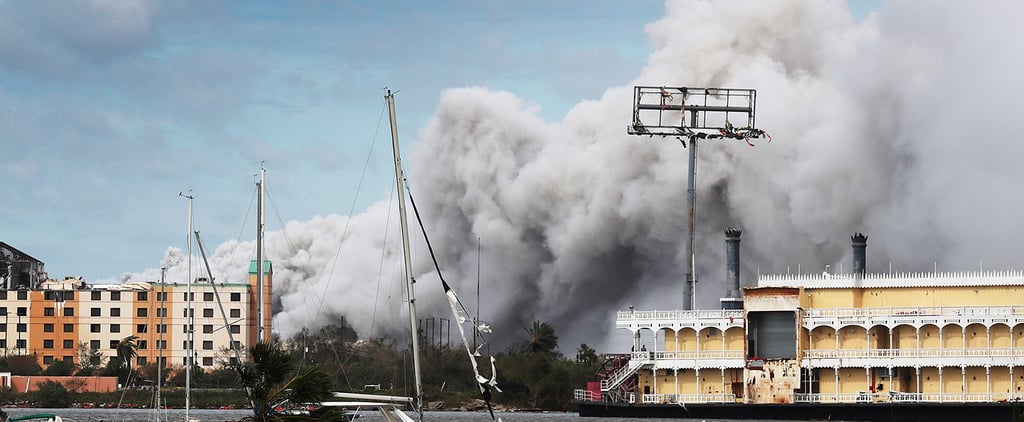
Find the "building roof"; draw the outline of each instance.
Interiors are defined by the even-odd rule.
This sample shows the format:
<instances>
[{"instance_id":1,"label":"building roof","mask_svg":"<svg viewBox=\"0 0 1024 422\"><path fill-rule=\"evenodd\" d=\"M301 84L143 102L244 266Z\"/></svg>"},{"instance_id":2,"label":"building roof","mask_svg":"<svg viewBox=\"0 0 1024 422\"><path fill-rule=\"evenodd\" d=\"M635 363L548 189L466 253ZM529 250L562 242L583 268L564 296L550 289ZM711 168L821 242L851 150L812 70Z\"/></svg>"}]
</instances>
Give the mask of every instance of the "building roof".
<instances>
[{"instance_id":1,"label":"building roof","mask_svg":"<svg viewBox=\"0 0 1024 422\"><path fill-rule=\"evenodd\" d=\"M11 261L33 261L41 264L41 261L23 252L4 242L0 241L0 261L8 262Z\"/></svg>"},{"instance_id":2,"label":"building roof","mask_svg":"<svg viewBox=\"0 0 1024 422\"><path fill-rule=\"evenodd\" d=\"M947 272L867 274L862 277L855 277L850 274L833 274L827 273L791 275L759 275L758 287L803 287L807 289L866 288L902 288L925 287L966 287L989 286L1024 286L1024 271L986 271L984 272Z\"/></svg>"}]
</instances>

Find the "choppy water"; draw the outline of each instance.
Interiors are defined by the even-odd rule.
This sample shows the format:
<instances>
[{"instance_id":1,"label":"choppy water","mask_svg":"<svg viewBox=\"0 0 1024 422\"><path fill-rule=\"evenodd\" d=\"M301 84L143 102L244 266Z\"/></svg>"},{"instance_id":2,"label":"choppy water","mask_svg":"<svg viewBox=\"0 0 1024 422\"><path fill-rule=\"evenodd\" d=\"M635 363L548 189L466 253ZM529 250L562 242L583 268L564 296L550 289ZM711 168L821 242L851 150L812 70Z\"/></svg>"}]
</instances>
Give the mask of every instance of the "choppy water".
<instances>
[{"instance_id":1,"label":"choppy water","mask_svg":"<svg viewBox=\"0 0 1024 422\"><path fill-rule=\"evenodd\" d=\"M72 422L119 421L157 421L154 410L132 409L49 409L7 408L6 410L11 417L40 413L52 413L61 416L65 421ZM569 421L586 422L639 422L647 419L627 418L581 418L575 413L547 412L549 413L496 413L505 422L564 422ZM492 418L485 412L426 412L423 419L428 422L489 422ZM190 411L189 417L205 422L219 422L234 421L251 414L249 410L211 410L198 409ZM184 417L184 410L173 409L163 412L163 420L181 421ZM384 420L379 414L363 411L357 421L363 422L379 422ZM737 422L758 422L751 420L672 419L659 419L659 421Z\"/></svg>"}]
</instances>

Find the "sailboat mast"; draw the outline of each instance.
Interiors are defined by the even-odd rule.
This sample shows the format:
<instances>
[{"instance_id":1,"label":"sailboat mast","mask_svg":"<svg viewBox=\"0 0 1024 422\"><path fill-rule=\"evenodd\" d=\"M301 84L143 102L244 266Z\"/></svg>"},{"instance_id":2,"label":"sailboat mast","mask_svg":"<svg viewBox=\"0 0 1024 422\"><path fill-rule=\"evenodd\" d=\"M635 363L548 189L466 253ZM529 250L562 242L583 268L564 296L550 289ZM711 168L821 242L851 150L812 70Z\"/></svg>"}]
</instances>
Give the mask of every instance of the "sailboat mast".
<instances>
[{"instance_id":1,"label":"sailboat mast","mask_svg":"<svg viewBox=\"0 0 1024 422\"><path fill-rule=\"evenodd\" d=\"M186 310L185 314L187 337L187 342L185 363L186 369L185 408L185 421L189 420L191 375L193 362L193 328L192 287L192 242L193 220L193 204L194 196L190 194L186 195L179 193L179 195L187 198L189 203L188 212L187 255Z\"/></svg>"},{"instance_id":2,"label":"sailboat mast","mask_svg":"<svg viewBox=\"0 0 1024 422\"><path fill-rule=\"evenodd\" d=\"M412 348L415 384L415 407L420 421L423 419L423 402L421 372L419 356L419 344L415 303L415 291L412 271L408 229L405 204L404 175L401 164L394 99L393 93L389 89L385 97L389 112L392 137L395 172L399 200L398 201L403 247L407 292L409 303L409 313L412 338Z\"/></svg>"},{"instance_id":3,"label":"sailboat mast","mask_svg":"<svg viewBox=\"0 0 1024 422\"><path fill-rule=\"evenodd\" d=\"M260 179L257 183L258 192L257 203L257 236L256 240L257 280L257 290L256 294L257 300L257 342L265 342L264 323L264 261L263 257L264 209L264 196L265 168L261 165L261 172Z\"/></svg>"}]
</instances>

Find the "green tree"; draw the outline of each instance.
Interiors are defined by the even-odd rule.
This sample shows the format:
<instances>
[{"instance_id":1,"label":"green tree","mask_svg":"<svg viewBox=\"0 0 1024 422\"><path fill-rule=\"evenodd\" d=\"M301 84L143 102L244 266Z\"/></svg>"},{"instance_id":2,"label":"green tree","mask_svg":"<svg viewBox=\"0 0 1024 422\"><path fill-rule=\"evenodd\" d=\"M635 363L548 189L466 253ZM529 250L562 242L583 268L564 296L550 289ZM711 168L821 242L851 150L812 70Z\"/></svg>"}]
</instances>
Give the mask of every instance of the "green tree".
<instances>
[{"instance_id":1,"label":"green tree","mask_svg":"<svg viewBox=\"0 0 1024 422\"><path fill-rule=\"evenodd\" d=\"M74 365L70 363L63 360L55 360L41 372L41 375L56 376L67 376L71 375L74 370Z\"/></svg>"},{"instance_id":2,"label":"green tree","mask_svg":"<svg viewBox=\"0 0 1024 422\"><path fill-rule=\"evenodd\" d=\"M76 375L88 376L92 374L103 365L103 356L101 352L95 348L90 347L88 343L81 341L76 345L76 352L78 356L78 361Z\"/></svg>"},{"instance_id":3,"label":"green tree","mask_svg":"<svg viewBox=\"0 0 1024 422\"><path fill-rule=\"evenodd\" d=\"M31 396L33 400L39 407L52 408L66 408L70 406L71 402L71 395L61 382L53 381L46 381L38 383L38 388Z\"/></svg>"},{"instance_id":4,"label":"green tree","mask_svg":"<svg viewBox=\"0 0 1024 422\"><path fill-rule=\"evenodd\" d=\"M38 375L42 369L38 363L36 355L13 355L6 358L7 366L13 375Z\"/></svg>"},{"instance_id":5,"label":"green tree","mask_svg":"<svg viewBox=\"0 0 1024 422\"><path fill-rule=\"evenodd\" d=\"M529 338L524 345L524 351L534 354L554 352L558 347L558 337L555 333L554 327L550 324L546 322L534 321L531 327L526 329Z\"/></svg>"},{"instance_id":6,"label":"green tree","mask_svg":"<svg viewBox=\"0 0 1024 422\"><path fill-rule=\"evenodd\" d=\"M282 348L278 342L271 343L261 342L250 347L251 361L238 366L237 369L242 386L248 389L253 403L253 416L245 419L258 422L290 420L287 416L276 414L274 407L279 406L287 407L303 405L318 404L332 395L333 383L330 376L315 367L307 366L299 366L290 353ZM325 417L336 417L336 415L328 415Z\"/></svg>"}]
</instances>

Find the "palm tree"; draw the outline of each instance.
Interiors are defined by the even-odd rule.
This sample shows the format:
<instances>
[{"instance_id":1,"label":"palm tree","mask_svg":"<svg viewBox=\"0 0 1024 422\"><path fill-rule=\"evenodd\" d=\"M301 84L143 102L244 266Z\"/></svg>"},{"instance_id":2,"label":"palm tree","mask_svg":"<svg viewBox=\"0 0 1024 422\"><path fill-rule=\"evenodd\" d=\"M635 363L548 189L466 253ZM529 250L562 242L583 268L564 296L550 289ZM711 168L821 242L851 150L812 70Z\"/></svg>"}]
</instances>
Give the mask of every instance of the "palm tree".
<instances>
[{"instance_id":1,"label":"palm tree","mask_svg":"<svg viewBox=\"0 0 1024 422\"><path fill-rule=\"evenodd\" d=\"M592 347L585 343L582 343L577 351L577 362L588 365L597 362L597 356L596 351Z\"/></svg>"},{"instance_id":2,"label":"palm tree","mask_svg":"<svg viewBox=\"0 0 1024 422\"><path fill-rule=\"evenodd\" d=\"M546 322L534 321L531 327L526 329L529 338L524 346L524 350L530 353L548 353L552 352L558 348L558 338L552 325Z\"/></svg>"},{"instance_id":3,"label":"palm tree","mask_svg":"<svg viewBox=\"0 0 1024 422\"><path fill-rule=\"evenodd\" d=\"M138 337L134 335L132 335L121 339L118 343L116 349L116 355L121 362L121 366L127 368L129 372L132 367L132 361L137 355L137 345L135 341Z\"/></svg>"},{"instance_id":4,"label":"palm tree","mask_svg":"<svg viewBox=\"0 0 1024 422\"><path fill-rule=\"evenodd\" d=\"M284 407L304 405L316 405L332 396L333 382L330 376L315 367L301 367L288 352L275 343L259 342L249 349L253 361L236 366L242 386L248 389L253 406L253 417L245 419L257 422L290 420L288 416L276 414L275 408L279 406ZM310 417L303 417L304 421Z\"/></svg>"},{"instance_id":5,"label":"palm tree","mask_svg":"<svg viewBox=\"0 0 1024 422\"><path fill-rule=\"evenodd\" d=\"M122 338L118 343L116 349L116 355L120 362L120 367L124 369L123 378L124 376L123 382L126 386L132 382L132 362L137 355L137 345L135 341L138 337L133 335Z\"/></svg>"}]
</instances>

